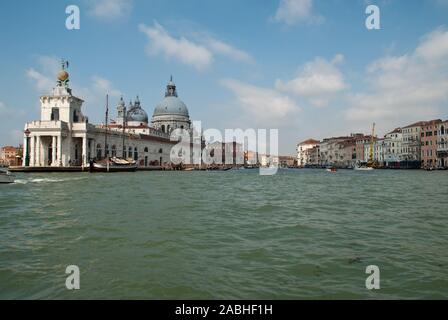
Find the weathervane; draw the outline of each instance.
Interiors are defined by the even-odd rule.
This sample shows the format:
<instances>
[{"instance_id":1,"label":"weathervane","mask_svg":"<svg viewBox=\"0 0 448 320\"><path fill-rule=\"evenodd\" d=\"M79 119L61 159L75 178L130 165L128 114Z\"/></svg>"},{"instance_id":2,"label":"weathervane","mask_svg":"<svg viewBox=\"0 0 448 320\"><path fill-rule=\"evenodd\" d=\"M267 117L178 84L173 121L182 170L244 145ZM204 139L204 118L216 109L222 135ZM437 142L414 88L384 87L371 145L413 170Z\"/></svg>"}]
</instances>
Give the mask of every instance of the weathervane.
<instances>
[{"instance_id":1,"label":"weathervane","mask_svg":"<svg viewBox=\"0 0 448 320\"><path fill-rule=\"evenodd\" d=\"M62 70L64 70L68 69L69 65L69 62L67 60L61 59L61 62Z\"/></svg>"}]
</instances>

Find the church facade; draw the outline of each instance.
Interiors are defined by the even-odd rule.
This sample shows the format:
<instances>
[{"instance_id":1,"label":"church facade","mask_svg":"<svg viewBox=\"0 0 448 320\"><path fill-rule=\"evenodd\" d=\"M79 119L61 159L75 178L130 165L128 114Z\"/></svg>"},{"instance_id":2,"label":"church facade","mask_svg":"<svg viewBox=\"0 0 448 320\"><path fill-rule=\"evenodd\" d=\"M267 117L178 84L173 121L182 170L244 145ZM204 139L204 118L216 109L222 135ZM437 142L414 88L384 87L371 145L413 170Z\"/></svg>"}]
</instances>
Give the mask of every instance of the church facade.
<instances>
[{"instance_id":1,"label":"church facade","mask_svg":"<svg viewBox=\"0 0 448 320\"><path fill-rule=\"evenodd\" d=\"M164 99L156 106L150 123L146 112L143 108L138 97L126 105L122 97L117 107L117 116L115 121L111 121L107 126L103 124L97 125L91 124L82 111L83 100L73 95L69 85L69 76L63 63L62 71L58 75L57 85L51 93L40 98L41 110L40 120L33 121L26 123L24 133L24 157L23 166L30 167L87 167L91 160L102 159L108 156L115 157L130 158L137 161L140 167L154 166L165 166L170 164L170 153L173 146L177 143L170 140L170 131L179 128L191 131L191 123L187 107L178 97L176 87L172 79L168 83Z\"/></svg>"}]
</instances>

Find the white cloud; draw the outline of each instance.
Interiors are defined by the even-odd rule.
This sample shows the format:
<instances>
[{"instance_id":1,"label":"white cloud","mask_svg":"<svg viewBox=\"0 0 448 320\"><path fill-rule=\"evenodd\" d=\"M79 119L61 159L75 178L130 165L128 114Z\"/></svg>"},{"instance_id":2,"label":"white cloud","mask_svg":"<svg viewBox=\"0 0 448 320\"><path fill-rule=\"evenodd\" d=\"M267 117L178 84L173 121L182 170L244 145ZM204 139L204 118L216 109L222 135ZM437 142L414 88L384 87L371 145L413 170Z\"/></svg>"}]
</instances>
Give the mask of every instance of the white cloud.
<instances>
[{"instance_id":1,"label":"white cloud","mask_svg":"<svg viewBox=\"0 0 448 320\"><path fill-rule=\"evenodd\" d=\"M109 80L99 76L96 75L91 78L93 91L97 93L103 93L103 95L108 94L113 97L118 97L123 94L119 90L114 88L113 85Z\"/></svg>"},{"instance_id":2,"label":"white cloud","mask_svg":"<svg viewBox=\"0 0 448 320\"><path fill-rule=\"evenodd\" d=\"M54 82L50 78L45 76L41 73L37 71L33 68L29 68L26 72L27 77L32 80L33 80L35 85L39 91L47 90L53 86L54 86Z\"/></svg>"},{"instance_id":3,"label":"white cloud","mask_svg":"<svg viewBox=\"0 0 448 320\"><path fill-rule=\"evenodd\" d=\"M0 117L7 118L21 118L25 116L27 114L26 113L23 109L19 109L11 107L5 104L4 102L0 101Z\"/></svg>"},{"instance_id":4,"label":"white cloud","mask_svg":"<svg viewBox=\"0 0 448 320\"><path fill-rule=\"evenodd\" d=\"M27 77L32 80L39 91L44 91L48 92L55 86L57 73L60 69L61 63L59 59L53 56L37 56L37 62L41 71L37 71L37 70L33 68L29 68L26 72Z\"/></svg>"},{"instance_id":5,"label":"white cloud","mask_svg":"<svg viewBox=\"0 0 448 320\"><path fill-rule=\"evenodd\" d=\"M311 24L319 24L325 19L321 16L314 13L313 8L313 0L281 0L278 8L274 17L274 20L278 22L282 22L290 26L302 23Z\"/></svg>"},{"instance_id":6,"label":"white cloud","mask_svg":"<svg viewBox=\"0 0 448 320\"><path fill-rule=\"evenodd\" d=\"M430 33L423 38L423 41L417 49L415 55L423 59L429 63L441 63L446 62L446 58L448 57L448 31L441 28L438 29Z\"/></svg>"},{"instance_id":7,"label":"white cloud","mask_svg":"<svg viewBox=\"0 0 448 320\"><path fill-rule=\"evenodd\" d=\"M204 33L193 33L192 36L195 40L194 41L183 36L178 38L171 36L160 23L154 22L154 26L147 26L142 23L139 27L140 31L144 33L148 38L149 42L146 48L148 55L159 55L178 60L184 64L192 66L198 70L202 71L210 67L213 63L215 59L215 55L219 55L224 56L236 61L252 63L254 60L248 53L233 46L223 41L219 40Z\"/></svg>"},{"instance_id":8,"label":"white cloud","mask_svg":"<svg viewBox=\"0 0 448 320\"><path fill-rule=\"evenodd\" d=\"M90 4L89 12L91 15L102 19L111 20L124 17L128 15L132 12L133 6L133 0L89 0L89 6Z\"/></svg>"},{"instance_id":9,"label":"white cloud","mask_svg":"<svg viewBox=\"0 0 448 320\"><path fill-rule=\"evenodd\" d=\"M234 60L244 62L252 63L255 61L251 55L244 51L234 47L229 44L211 37L207 37L205 43L205 45L214 53L226 56Z\"/></svg>"},{"instance_id":10,"label":"white cloud","mask_svg":"<svg viewBox=\"0 0 448 320\"><path fill-rule=\"evenodd\" d=\"M139 26L140 31L146 34L146 35L150 41L147 46L147 52L152 55L162 54L169 58L174 58L179 60L183 63L194 67L199 70L203 70L207 68L212 64L213 58L213 54L206 48L183 37L177 39L168 34L164 28L155 21L154 26L150 27L143 24Z\"/></svg>"},{"instance_id":11,"label":"white cloud","mask_svg":"<svg viewBox=\"0 0 448 320\"><path fill-rule=\"evenodd\" d=\"M285 82L278 79L276 82L276 88L281 91L288 92L307 99L315 106L323 107L327 105L331 97L347 88L343 75L337 67L337 64L341 63L344 59L343 55L337 54L331 62L318 57L305 65L296 78Z\"/></svg>"},{"instance_id":12,"label":"white cloud","mask_svg":"<svg viewBox=\"0 0 448 320\"><path fill-rule=\"evenodd\" d=\"M375 121L389 128L404 122L409 122L437 117L440 113L441 108L445 108L448 103L448 30L438 29L423 38L417 48L412 52L399 56L388 56L373 62L367 69L366 79L370 89L368 92L352 94L348 97L350 108L344 113L347 120L365 124Z\"/></svg>"},{"instance_id":13,"label":"white cloud","mask_svg":"<svg viewBox=\"0 0 448 320\"><path fill-rule=\"evenodd\" d=\"M257 124L276 125L282 123L286 124L302 109L290 98L272 89L260 87L249 84L233 79L225 79L220 82L226 88L231 90L235 94L238 103L246 115Z\"/></svg>"}]
</instances>

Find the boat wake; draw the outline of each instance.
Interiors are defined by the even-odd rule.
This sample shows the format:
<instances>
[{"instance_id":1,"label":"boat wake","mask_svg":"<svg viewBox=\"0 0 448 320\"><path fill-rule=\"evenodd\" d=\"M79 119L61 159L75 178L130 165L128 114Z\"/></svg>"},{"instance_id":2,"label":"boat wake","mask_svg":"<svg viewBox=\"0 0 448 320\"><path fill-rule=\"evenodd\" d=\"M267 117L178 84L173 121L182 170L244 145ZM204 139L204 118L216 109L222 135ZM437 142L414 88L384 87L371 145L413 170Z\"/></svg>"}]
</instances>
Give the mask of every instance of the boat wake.
<instances>
[{"instance_id":1,"label":"boat wake","mask_svg":"<svg viewBox=\"0 0 448 320\"><path fill-rule=\"evenodd\" d=\"M14 182L17 184L22 184L37 183L35 184L42 183L54 183L72 181L87 179L84 177L80 177L78 178L44 178L24 179L18 179Z\"/></svg>"}]
</instances>

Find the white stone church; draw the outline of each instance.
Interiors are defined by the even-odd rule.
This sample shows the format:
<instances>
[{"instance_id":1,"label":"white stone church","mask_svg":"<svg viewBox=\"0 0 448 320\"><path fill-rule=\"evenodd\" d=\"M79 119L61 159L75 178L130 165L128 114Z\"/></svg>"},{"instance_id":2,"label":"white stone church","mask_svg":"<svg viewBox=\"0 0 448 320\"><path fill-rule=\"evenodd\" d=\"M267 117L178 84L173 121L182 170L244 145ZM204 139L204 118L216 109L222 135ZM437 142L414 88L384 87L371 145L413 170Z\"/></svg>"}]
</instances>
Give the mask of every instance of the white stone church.
<instances>
[{"instance_id":1,"label":"white stone church","mask_svg":"<svg viewBox=\"0 0 448 320\"><path fill-rule=\"evenodd\" d=\"M28 167L88 167L90 160L101 159L107 156L114 156L133 159L137 161L140 167L157 166L162 166L170 163L170 152L172 147L176 142L170 141L170 132L177 128L191 130L191 123L187 107L178 97L176 87L171 78L168 84L164 99L155 108L150 125L148 121L148 115L142 107L138 98L127 106L122 97L117 107L117 115L116 120L109 123L106 136L106 126L91 124L82 111L83 100L73 95L69 85L69 75L65 69L67 64L63 63L62 71L58 75L57 85L49 95L45 95L40 98L41 108L40 120L30 122L25 125L24 138L24 157L23 166Z\"/></svg>"}]
</instances>

